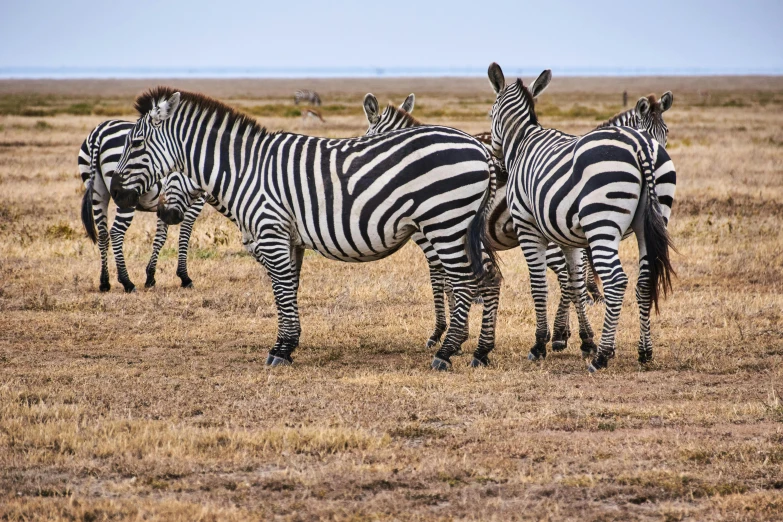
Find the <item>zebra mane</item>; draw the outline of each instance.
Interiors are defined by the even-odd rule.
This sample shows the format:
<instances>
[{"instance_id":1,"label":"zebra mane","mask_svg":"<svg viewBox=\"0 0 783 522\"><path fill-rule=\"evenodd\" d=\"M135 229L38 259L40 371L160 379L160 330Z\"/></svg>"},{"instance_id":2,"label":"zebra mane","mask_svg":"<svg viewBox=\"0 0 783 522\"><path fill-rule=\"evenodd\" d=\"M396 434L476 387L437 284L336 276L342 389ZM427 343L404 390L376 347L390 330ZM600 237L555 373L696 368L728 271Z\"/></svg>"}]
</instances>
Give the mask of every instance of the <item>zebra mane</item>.
<instances>
[{"instance_id":1,"label":"zebra mane","mask_svg":"<svg viewBox=\"0 0 783 522\"><path fill-rule=\"evenodd\" d=\"M528 111L531 124L539 125L539 124L535 110L535 101L533 96L529 89L522 82L521 78L517 78L516 83L517 87L519 88L526 100L528 104Z\"/></svg>"},{"instance_id":2,"label":"zebra mane","mask_svg":"<svg viewBox=\"0 0 783 522\"><path fill-rule=\"evenodd\" d=\"M391 103L389 103L386 110L390 110L396 112L405 122L407 127L421 126L424 124L418 120L409 113L396 106Z\"/></svg>"},{"instance_id":3,"label":"zebra mane","mask_svg":"<svg viewBox=\"0 0 783 522\"><path fill-rule=\"evenodd\" d=\"M227 125L230 129L238 121L240 134L249 128L263 134L267 133L266 128L262 126L253 118L220 101L205 95L181 90L166 86L157 86L138 96L135 102L134 107L142 117L153 109L156 101L167 99L175 93L179 91L182 101L194 105L198 111L204 111L217 114L218 121L228 117Z\"/></svg>"}]
</instances>

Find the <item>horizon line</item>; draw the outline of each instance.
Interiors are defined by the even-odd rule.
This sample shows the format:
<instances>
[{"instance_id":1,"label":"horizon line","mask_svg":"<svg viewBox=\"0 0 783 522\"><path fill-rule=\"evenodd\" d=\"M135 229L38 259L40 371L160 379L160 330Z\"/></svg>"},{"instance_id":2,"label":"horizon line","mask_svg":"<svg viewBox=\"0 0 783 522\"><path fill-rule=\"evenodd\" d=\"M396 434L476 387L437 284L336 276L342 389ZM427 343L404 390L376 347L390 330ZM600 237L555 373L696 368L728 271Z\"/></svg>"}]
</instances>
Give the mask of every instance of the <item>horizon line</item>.
<instances>
[{"instance_id":1,"label":"horizon line","mask_svg":"<svg viewBox=\"0 0 783 522\"><path fill-rule=\"evenodd\" d=\"M0 79L6 80L43 79L145 79L164 78L243 79L367 78L424 77L484 77L487 71L482 67L338 67L264 67L260 66L180 67L109 67L35 66L0 66ZM563 77L611 77L662 76L783 76L783 67L723 67L719 68L691 67L670 68L662 67L638 67L573 66L552 68L556 75ZM532 76L539 74L545 67L528 67L506 67L507 74Z\"/></svg>"}]
</instances>

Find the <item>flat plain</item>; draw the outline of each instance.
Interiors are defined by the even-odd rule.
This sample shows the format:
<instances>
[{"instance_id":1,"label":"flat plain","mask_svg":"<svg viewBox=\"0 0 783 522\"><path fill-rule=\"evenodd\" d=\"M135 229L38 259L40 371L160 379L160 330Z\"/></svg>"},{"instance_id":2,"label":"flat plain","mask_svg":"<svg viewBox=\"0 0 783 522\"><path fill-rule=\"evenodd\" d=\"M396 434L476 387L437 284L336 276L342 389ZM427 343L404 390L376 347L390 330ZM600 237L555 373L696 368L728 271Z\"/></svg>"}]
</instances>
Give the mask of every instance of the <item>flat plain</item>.
<instances>
[{"instance_id":1,"label":"flat plain","mask_svg":"<svg viewBox=\"0 0 783 522\"><path fill-rule=\"evenodd\" d=\"M431 352L423 347L434 321L426 263L414 244L380 262L342 265L310 253L305 258L300 299L303 333L293 368L268 369L263 364L277 327L271 287L260 266L243 252L236 227L208 207L196 223L189 259L195 290L181 289L175 275L177 227L172 227L159 263L156 288L142 288L155 225L154 215L138 213L125 241L128 266L139 293L124 295L111 259L112 290L98 292L99 253L85 237L78 214L83 188L75 165L79 146L93 126L109 117L133 118L132 98L157 81L0 81L0 520L110 520L309 520L524 519L555 520L782 520L783 508L783 78L557 78L537 106L543 124L581 134L621 109L621 91L628 90L630 103L650 92L674 91L674 107L665 115L670 131L669 151L678 170L678 187L670 229L678 249L674 290L653 320L655 362L642 369L636 361L638 318L634 295L637 254L634 240L624 242L621 253L630 281L619 329L617 355L607 371L589 376L576 345L534 364L525 359L533 340L534 318L525 263L519 250L501 253L504 281L493 367L477 370L466 367L469 357L455 358L454 372L430 372ZM357 136L367 129L360 101L368 90L397 104L415 91L417 118L474 132L487 131L492 92L485 79L378 79L370 80L194 80L165 82L210 94L254 115L266 127L325 136ZM316 88L324 98L324 124L302 120L291 93L299 87ZM472 311L467 353L475 347L481 310ZM593 326L599 330L604 309L596 304L588 311ZM560 292L550 275L550 315Z\"/></svg>"}]
</instances>

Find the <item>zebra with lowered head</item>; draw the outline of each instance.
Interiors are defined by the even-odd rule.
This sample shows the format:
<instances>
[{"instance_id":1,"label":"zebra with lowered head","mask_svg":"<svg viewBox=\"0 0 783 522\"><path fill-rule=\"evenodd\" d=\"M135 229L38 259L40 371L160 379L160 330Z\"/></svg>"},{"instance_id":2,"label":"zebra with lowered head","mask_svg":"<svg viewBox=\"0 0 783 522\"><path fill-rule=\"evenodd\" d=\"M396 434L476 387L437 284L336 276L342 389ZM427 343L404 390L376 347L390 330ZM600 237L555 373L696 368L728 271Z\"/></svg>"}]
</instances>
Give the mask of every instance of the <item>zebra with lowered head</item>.
<instances>
[{"instance_id":1,"label":"zebra with lowered head","mask_svg":"<svg viewBox=\"0 0 783 522\"><path fill-rule=\"evenodd\" d=\"M118 208L110 232L108 226L108 211L112 181L116 165L122 153L127 134L133 126L132 122L117 120L108 120L95 127L84 141L79 151L78 164L81 177L86 189L82 201L81 218L88 238L94 243L98 242L101 258L100 291L110 291L108 267L108 249L110 238L118 273L118 279L126 292L135 292L135 286L128 275L123 251L124 237L137 211L156 212L161 194L161 185L157 184L141 197L134 207ZM200 198L195 200L185 213L179 236L177 274L183 287L189 288L193 286L187 270L187 257L189 241L194 223L203 208L204 200ZM150 288L156 284L155 277L159 253L167 238L168 225L158 218L151 257L147 266L145 287Z\"/></svg>"},{"instance_id":2,"label":"zebra with lowered head","mask_svg":"<svg viewBox=\"0 0 783 522\"><path fill-rule=\"evenodd\" d=\"M673 271L669 256L671 240L666 227L669 207L659 204L655 173L665 171L674 179L674 167L665 149L648 134L629 127L603 127L581 136L573 136L539 125L533 101L550 83L551 71L544 71L527 89L520 80L507 85L501 67L494 62L488 69L489 80L496 94L496 100L492 107L492 146L497 154L502 154L509 176L506 194L513 225L528 266L536 312L536 342L530 353L531 360L544 354L550 336L546 314L547 294L545 252L550 241L563 248L570 275L569 294L577 309L581 340L592 340L593 334L583 306L584 284L578 249L589 247L596 271L604 286L606 307L601 339L597 353L588 366L590 372L605 368L615 351L615 335L624 293L628 280L619 259L619 241L632 233L636 234L640 260L636 294L640 312L639 362L646 363L653 358L649 316L652 304L658 305L659 296L670 290Z\"/></svg>"},{"instance_id":3,"label":"zebra with lowered head","mask_svg":"<svg viewBox=\"0 0 783 522\"><path fill-rule=\"evenodd\" d=\"M299 105L300 103L304 103L309 104L315 106L321 106L321 99L317 92L311 90L304 89L295 91L294 99L295 105Z\"/></svg>"},{"instance_id":4,"label":"zebra with lowered head","mask_svg":"<svg viewBox=\"0 0 783 522\"><path fill-rule=\"evenodd\" d=\"M444 341L431 366L441 371L450 367L449 357L458 350L466 335L467 314L479 280L494 276L496 268L485 232L486 215L496 184L487 149L474 138L458 130L442 127L410 128L378 136L344 139L319 138L282 132L269 133L250 118L217 101L198 94L158 86L135 100L140 116L128 137L111 192L117 204L134 207L139 197L169 172L181 172L231 213L242 231L245 248L264 266L272 282L278 314L278 336L266 362L272 366L292 364L291 354L298 345L301 330L298 311L296 266L304 248L315 250L331 259L353 262L373 261L388 256L402 247L416 230L423 232L437 252L453 288L455 305ZM484 253L493 262L485 264Z\"/></svg>"}]
</instances>

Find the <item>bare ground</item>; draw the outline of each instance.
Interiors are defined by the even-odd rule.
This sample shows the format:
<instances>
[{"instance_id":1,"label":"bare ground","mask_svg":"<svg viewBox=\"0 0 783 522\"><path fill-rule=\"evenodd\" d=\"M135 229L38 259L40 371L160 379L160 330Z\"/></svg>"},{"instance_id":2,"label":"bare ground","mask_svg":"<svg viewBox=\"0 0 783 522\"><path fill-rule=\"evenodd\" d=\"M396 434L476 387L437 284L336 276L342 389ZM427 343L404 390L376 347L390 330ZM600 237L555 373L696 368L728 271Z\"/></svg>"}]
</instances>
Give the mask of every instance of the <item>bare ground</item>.
<instances>
[{"instance_id":1,"label":"bare ground","mask_svg":"<svg viewBox=\"0 0 783 522\"><path fill-rule=\"evenodd\" d=\"M675 105L668 117L671 153L680 174L671 230L679 250L675 291L652 321L657 360L642 372L636 363L637 309L629 289L618 335L618 354L608 371L589 377L575 347L535 365L524 358L533 341L534 317L521 252L502 254L505 278L493 368L475 371L458 362L450 374L428 372L431 354L422 348L432 325L431 297L424 258L413 245L376 264L346 265L307 255L300 302L303 332L294 367L270 371L262 365L276 330L269 280L242 250L235 227L209 208L196 224L189 265L196 290L180 290L175 273L175 241L170 238L160 261L157 288L126 296L116 282L109 294L98 293L98 250L83 237L78 212L82 189L75 166L78 147L107 105L125 113L140 83L0 82L6 115L0 117L0 518L11 520L48 519L89 520L394 519L783 520L783 129L783 82L779 78L709 79L643 79L591 80L558 79L539 105L545 124L582 133L619 108L619 92L628 87L631 101L649 91L675 90ZM364 131L361 95L377 85L367 81L323 80L314 84L325 93L325 126L306 123L296 116L286 93L303 82L204 82L200 88L257 114L266 126L329 136L354 136ZM417 80L377 83L381 101L416 91L420 119L475 131L487 130L490 91L484 80ZM130 274L140 287L154 231L154 216L138 214L126 240ZM621 253L633 284L636 274L634 241L625 242ZM475 347L480 315L474 311L467 349ZM599 328L603 309L594 306L588 314Z\"/></svg>"}]
</instances>

